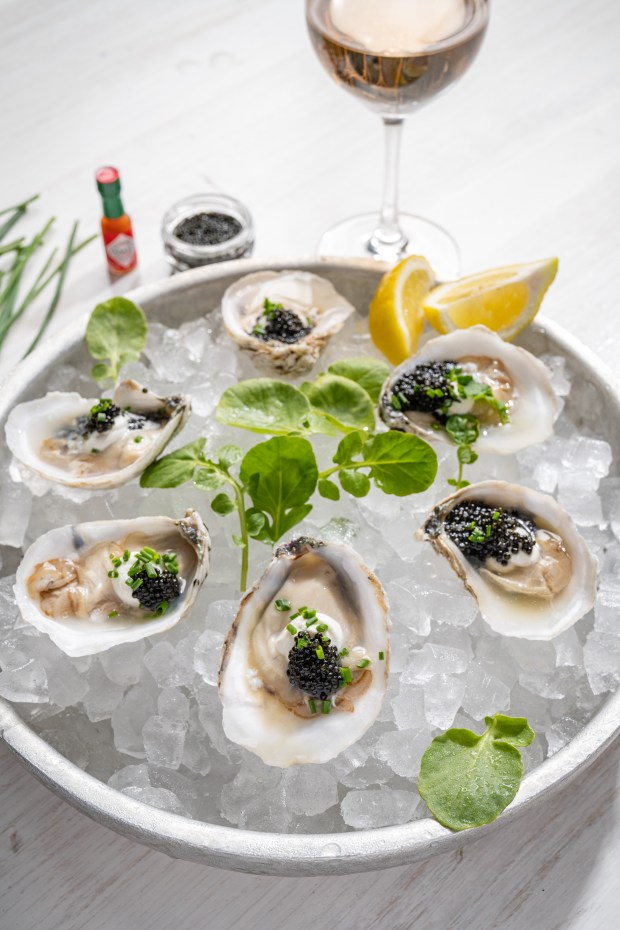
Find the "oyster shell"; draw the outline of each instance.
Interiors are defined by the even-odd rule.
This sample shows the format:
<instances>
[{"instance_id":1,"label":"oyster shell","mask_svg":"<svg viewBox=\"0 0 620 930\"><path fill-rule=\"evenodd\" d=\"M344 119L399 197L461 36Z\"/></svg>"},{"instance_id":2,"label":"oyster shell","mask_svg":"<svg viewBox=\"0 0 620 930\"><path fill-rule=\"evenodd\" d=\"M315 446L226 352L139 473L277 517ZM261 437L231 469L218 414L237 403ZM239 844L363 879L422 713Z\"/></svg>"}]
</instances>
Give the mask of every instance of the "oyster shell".
<instances>
[{"instance_id":1,"label":"oyster shell","mask_svg":"<svg viewBox=\"0 0 620 930\"><path fill-rule=\"evenodd\" d=\"M476 452L510 454L547 438L553 431L553 425L559 413L559 402L546 367L527 350L505 342L495 333L483 326L477 325L435 338L426 343L420 351L395 369L384 386L379 401L380 416L390 428L414 433L427 440L440 439L451 441L446 431L432 428L438 422L430 411L397 408L400 402L393 399L399 380L423 364L448 362L456 363L464 375L470 375L478 382L490 388L495 400L506 405L508 421L503 425L498 414L489 404L468 398L450 403L449 414L473 413L480 422L480 435L476 443ZM424 406L433 406L432 398Z\"/></svg>"},{"instance_id":2,"label":"oyster shell","mask_svg":"<svg viewBox=\"0 0 620 930\"><path fill-rule=\"evenodd\" d=\"M47 635L67 655L77 657L101 652L121 643L132 642L168 630L182 619L190 610L209 568L210 540L206 526L195 511L189 510L183 519L175 520L164 516L93 522L56 528L43 535L32 544L25 554L16 574L15 595L23 619ZM170 599L167 609L162 613L143 607L127 583L131 578L129 571L136 561L135 554L147 546L160 555L175 553L177 558L178 594ZM112 557L121 563L116 568ZM109 577L116 570L119 577ZM123 559L127 550L131 558Z\"/></svg>"},{"instance_id":3,"label":"oyster shell","mask_svg":"<svg viewBox=\"0 0 620 930\"><path fill-rule=\"evenodd\" d=\"M597 564L571 518L551 496L520 486L498 481L486 481L465 487L439 503L427 518L419 535L444 556L478 602L482 616L494 631L503 635L534 640L550 640L570 627L591 609L595 601ZM484 507L476 513L475 502Z\"/></svg>"},{"instance_id":4,"label":"oyster shell","mask_svg":"<svg viewBox=\"0 0 620 930\"><path fill-rule=\"evenodd\" d=\"M222 318L228 334L240 347L253 355L257 366L288 374L304 372L312 368L331 336L338 332L355 309L349 302L338 293L330 282L309 272L293 271L277 272L265 271L251 274L240 279L228 288L222 298ZM276 308L277 319L268 320L269 306Z\"/></svg>"},{"instance_id":5,"label":"oyster shell","mask_svg":"<svg viewBox=\"0 0 620 930\"><path fill-rule=\"evenodd\" d=\"M110 489L125 484L141 473L159 454L185 423L191 412L190 400L187 396L160 397L133 380L127 380L118 384L110 398L103 401L103 405L110 402L119 413L106 419L105 409L94 415L92 410L101 408L102 402L97 398L84 398L76 393L51 392L40 398L19 405L11 412L6 425L6 441L15 458L30 470L50 481L64 485L92 490ZM98 417L102 417L100 430L91 427Z\"/></svg>"},{"instance_id":6,"label":"oyster shell","mask_svg":"<svg viewBox=\"0 0 620 930\"><path fill-rule=\"evenodd\" d=\"M389 658L389 624L386 600L381 584L353 550L341 544L326 544L302 537L280 547L261 578L244 597L225 643L219 675L224 729L228 738L259 755L267 765L284 766L328 761L359 739L377 718L387 685ZM315 671L318 663L317 644L324 648L324 660L346 667L350 683L341 685L341 671L333 690L323 699L318 692L312 695L291 683L290 672L298 656L307 656ZM295 617L296 609L305 605L317 618ZM291 611L278 611L274 602L283 598L291 603ZM308 644L299 648L299 639L286 628L291 623ZM348 655L338 655L346 647Z\"/></svg>"}]
</instances>

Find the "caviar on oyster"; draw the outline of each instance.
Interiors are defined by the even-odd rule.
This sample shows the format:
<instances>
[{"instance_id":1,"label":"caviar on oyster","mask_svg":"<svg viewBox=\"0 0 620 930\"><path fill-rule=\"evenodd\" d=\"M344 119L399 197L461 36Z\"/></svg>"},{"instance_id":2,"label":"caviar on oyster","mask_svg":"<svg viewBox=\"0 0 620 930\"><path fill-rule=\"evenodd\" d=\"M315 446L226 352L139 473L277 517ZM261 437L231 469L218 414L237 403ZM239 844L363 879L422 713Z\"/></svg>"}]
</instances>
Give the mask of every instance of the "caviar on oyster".
<instances>
[{"instance_id":1,"label":"caviar on oyster","mask_svg":"<svg viewBox=\"0 0 620 930\"><path fill-rule=\"evenodd\" d=\"M219 676L224 731L228 737L261 757L265 763L281 767L327 761L357 741L377 718L387 685L389 657L388 615L384 592L378 580L352 549L340 544L325 544L303 537L277 548L274 558L254 587L245 596L225 642Z\"/></svg>"},{"instance_id":2,"label":"caviar on oyster","mask_svg":"<svg viewBox=\"0 0 620 930\"><path fill-rule=\"evenodd\" d=\"M70 656L89 655L106 650L119 643L132 642L168 630L188 613L208 572L210 547L209 533L198 514L190 509L180 521L165 517L145 517L128 520L94 522L54 529L40 537L27 550L17 572L15 590L17 602L24 619L49 636L56 645Z\"/></svg>"},{"instance_id":3,"label":"caviar on oyster","mask_svg":"<svg viewBox=\"0 0 620 930\"><path fill-rule=\"evenodd\" d=\"M480 435L476 442L476 451L509 454L546 439L551 433L560 408L546 367L526 350L504 342L497 334L482 326L474 326L430 340L419 352L396 368L384 385L379 402L379 414L390 428L415 433L428 440L438 438L450 441L446 426L451 415L474 415L479 423Z\"/></svg>"},{"instance_id":4,"label":"caviar on oyster","mask_svg":"<svg viewBox=\"0 0 620 930\"><path fill-rule=\"evenodd\" d=\"M6 427L7 444L18 461L32 471L46 479L60 484L94 490L118 487L140 474L161 452L186 421L191 411L190 400L187 396L159 397L135 381L127 380L118 384L111 398L87 399L76 393L51 392L41 398L18 405L10 414Z\"/></svg>"},{"instance_id":5,"label":"caviar on oyster","mask_svg":"<svg viewBox=\"0 0 620 930\"><path fill-rule=\"evenodd\" d=\"M229 336L243 349L250 353L259 367L273 369L282 373L299 373L311 369L330 338L342 328L349 316L355 312L354 307L338 293L330 282L309 272L294 271L274 272L266 271L251 274L238 280L227 289L222 298L222 318Z\"/></svg>"},{"instance_id":6,"label":"caviar on oyster","mask_svg":"<svg viewBox=\"0 0 620 930\"><path fill-rule=\"evenodd\" d=\"M425 521L421 534L449 563L478 602L482 616L494 631L509 636L543 640L551 639L571 626L593 607L596 589L596 563L570 517L552 497L530 489L498 481L486 481L463 488L439 503Z\"/></svg>"}]
</instances>

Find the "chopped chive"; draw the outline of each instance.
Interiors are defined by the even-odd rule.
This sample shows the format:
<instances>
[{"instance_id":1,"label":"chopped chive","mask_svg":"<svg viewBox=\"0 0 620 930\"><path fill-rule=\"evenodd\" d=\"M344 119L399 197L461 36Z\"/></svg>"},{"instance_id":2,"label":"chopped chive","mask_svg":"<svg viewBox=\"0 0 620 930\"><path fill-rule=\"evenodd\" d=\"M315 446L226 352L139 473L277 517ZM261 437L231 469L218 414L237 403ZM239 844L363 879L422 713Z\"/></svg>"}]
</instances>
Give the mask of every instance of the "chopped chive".
<instances>
[{"instance_id":1,"label":"chopped chive","mask_svg":"<svg viewBox=\"0 0 620 930\"><path fill-rule=\"evenodd\" d=\"M352 679L352 675L351 670L348 666L342 666L341 669L341 676L344 683L351 683Z\"/></svg>"},{"instance_id":2,"label":"chopped chive","mask_svg":"<svg viewBox=\"0 0 620 930\"><path fill-rule=\"evenodd\" d=\"M142 436L137 436L133 438L134 443L141 443L143 438Z\"/></svg>"},{"instance_id":3,"label":"chopped chive","mask_svg":"<svg viewBox=\"0 0 620 930\"><path fill-rule=\"evenodd\" d=\"M390 400L391 405L394 409L398 411L402 409L402 405L399 399L397 394L393 394Z\"/></svg>"},{"instance_id":4,"label":"chopped chive","mask_svg":"<svg viewBox=\"0 0 620 930\"><path fill-rule=\"evenodd\" d=\"M290 619L293 620L299 617L300 615L300 611L297 611L293 614L292 614Z\"/></svg>"},{"instance_id":5,"label":"chopped chive","mask_svg":"<svg viewBox=\"0 0 620 930\"><path fill-rule=\"evenodd\" d=\"M385 655L383 651L380 651L378 655L379 660L382 661L385 659Z\"/></svg>"},{"instance_id":6,"label":"chopped chive","mask_svg":"<svg viewBox=\"0 0 620 930\"><path fill-rule=\"evenodd\" d=\"M291 606L290 601L284 598L280 598L275 601L275 607L278 611L282 612L286 612L290 610Z\"/></svg>"},{"instance_id":7,"label":"chopped chive","mask_svg":"<svg viewBox=\"0 0 620 930\"><path fill-rule=\"evenodd\" d=\"M315 701L314 701L311 697L308 702L310 710L312 714L316 714L317 713L317 709Z\"/></svg>"},{"instance_id":8,"label":"chopped chive","mask_svg":"<svg viewBox=\"0 0 620 930\"><path fill-rule=\"evenodd\" d=\"M112 561L115 568L116 568L120 567L122 563L120 559L116 557L112 559Z\"/></svg>"},{"instance_id":9,"label":"chopped chive","mask_svg":"<svg viewBox=\"0 0 620 930\"><path fill-rule=\"evenodd\" d=\"M153 557L157 555L157 551L148 546L144 546L143 548L142 546L141 552L151 555Z\"/></svg>"},{"instance_id":10,"label":"chopped chive","mask_svg":"<svg viewBox=\"0 0 620 930\"><path fill-rule=\"evenodd\" d=\"M371 660L367 658L364 658L357 663L357 667L361 669L368 667L371 663Z\"/></svg>"},{"instance_id":11,"label":"chopped chive","mask_svg":"<svg viewBox=\"0 0 620 930\"><path fill-rule=\"evenodd\" d=\"M323 646L318 646L315 651L316 653L317 658L322 661L323 659L324 661L324 651L322 647Z\"/></svg>"},{"instance_id":12,"label":"chopped chive","mask_svg":"<svg viewBox=\"0 0 620 930\"><path fill-rule=\"evenodd\" d=\"M157 577L158 573L155 567L150 562L145 564L145 568L147 576L152 579Z\"/></svg>"},{"instance_id":13,"label":"chopped chive","mask_svg":"<svg viewBox=\"0 0 620 930\"><path fill-rule=\"evenodd\" d=\"M117 610L113 610L108 613L108 618L113 618L118 616L119 615Z\"/></svg>"},{"instance_id":14,"label":"chopped chive","mask_svg":"<svg viewBox=\"0 0 620 930\"><path fill-rule=\"evenodd\" d=\"M306 648L309 644L308 640L304 638L299 638L297 642L297 648L301 650L302 649Z\"/></svg>"},{"instance_id":15,"label":"chopped chive","mask_svg":"<svg viewBox=\"0 0 620 930\"><path fill-rule=\"evenodd\" d=\"M308 610L307 604L298 608L299 612L303 614L303 612Z\"/></svg>"},{"instance_id":16,"label":"chopped chive","mask_svg":"<svg viewBox=\"0 0 620 930\"><path fill-rule=\"evenodd\" d=\"M328 630L328 625L324 623L320 623L317 627L316 626L317 632L322 633Z\"/></svg>"},{"instance_id":17,"label":"chopped chive","mask_svg":"<svg viewBox=\"0 0 620 930\"><path fill-rule=\"evenodd\" d=\"M306 627L308 628L312 626L318 622L318 618L314 617L306 621ZM317 627L318 631L319 627Z\"/></svg>"},{"instance_id":18,"label":"chopped chive","mask_svg":"<svg viewBox=\"0 0 620 930\"><path fill-rule=\"evenodd\" d=\"M301 611L303 615L305 620L312 619L316 616L316 609L302 608Z\"/></svg>"},{"instance_id":19,"label":"chopped chive","mask_svg":"<svg viewBox=\"0 0 620 930\"><path fill-rule=\"evenodd\" d=\"M143 566L139 561L135 561L128 571L129 576L132 577L136 574L142 570Z\"/></svg>"},{"instance_id":20,"label":"chopped chive","mask_svg":"<svg viewBox=\"0 0 620 930\"><path fill-rule=\"evenodd\" d=\"M130 558L130 551L126 549L123 554L123 561L127 562Z\"/></svg>"},{"instance_id":21,"label":"chopped chive","mask_svg":"<svg viewBox=\"0 0 620 930\"><path fill-rule=\"evenodd\" d=\"M288 623L286 627L287 631L293 636L297 634L297 629L292 623Z\"/></svg>"},{"instance_id":22,"label":"chopped chive","mask_svg":"<svg viewBox=\"0 0 620 930\"><path fill-rule=\"evenodd\" d=\"M118 570L114 569L108 572L108 577L111 578L118 578L119 576Z\"/></svg>"},{"instance_id":23,"label":"chopped chive","mask_svg":"<svg viewBox=\"0 0 620 930\"><path fill-rule=\"evenodd\" d=\"M331 701L327 700L323 700L322 703L322 714L326 715L330 713L332 708Z\"/></svg>"},{"instance_id":24,"label":"chopped chive","mask_svg":"<svg viewBox=\"0 0 620 930\"><path fill-rule=\"evenodd\" d=\"M492 519L493 521L497 521L498 520L500 516L500 512L496 510L492 515Z\"/></svg>"},{"instance_id":25,"label":"chopped chive","mask_svg":"<svg viewBox=\"0 0 620 930\"><path fill-rule=\"evenodd\" d=\"M91 448L91 454L99 454L100 450L97 448Z\"/></svg>"},{"instance_id":26,"label":"chopped chive","mask_svg":"<svg viewBox=\"0 0 620 930\"><path fill-rule=\"evenodd\" d=\"M138 590L143 583L143 579L137 579L133 581L132 580L131 587L133 591L134 591Z\"/></svg>"},{"instance_id":27,"label":"chopped chive","mask_svg":"<svg viewBox=\"0 0 620 930\"><path fill-rule=\"evenodd\" d=\"M344 648L340 650L339 655L341 657L347 656L349 653L348 649L345 646Z\"/></svg>"}]
</instances>

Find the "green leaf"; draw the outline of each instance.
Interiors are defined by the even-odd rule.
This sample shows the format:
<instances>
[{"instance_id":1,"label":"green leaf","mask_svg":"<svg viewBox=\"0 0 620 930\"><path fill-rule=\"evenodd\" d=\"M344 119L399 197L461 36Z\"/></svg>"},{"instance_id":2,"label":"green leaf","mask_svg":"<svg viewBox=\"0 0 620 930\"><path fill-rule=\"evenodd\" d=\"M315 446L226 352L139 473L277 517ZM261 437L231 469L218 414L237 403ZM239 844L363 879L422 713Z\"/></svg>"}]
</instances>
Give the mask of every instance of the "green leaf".
<instances>
[{"instance_id":1,"label":"green leaf","mask_svg":"<svg viewBox=\"0 0 620 930\"><path fill-rule=\"evenodd\" d=\"M321 496L327 499L338 501L340 498L340 491L337 485L331 480L323 478L318 481L318 491Z\"/></svg>"},{"instance_id":2,"label":"green leaf","mask_svg":"<svg viewBox=\"0 0 620 930\"><path fill-rule=\"evenodd\" d=\"M217 490L226 484L226 478L224 474L212 465L198 468L194 476L194 484L201 489L211 491Z\"/></svg>"},{"instance_id":3,"label":"green leaf","mask_svg":"<svg viewBox=\"0 0 620 930\"><path fill-rule=\"evenodd\" d=\"M318 472L314 452L309 441L302 437L276 437L256 445L246 454L240 465L240 477L255 508L267 514L272 520L271 534L274 542L305 516L312 508L304 506L317 488Z\"/></svg>"},{"instance_id":4,"label":"green leaf","mask_svg":"<svg viewBox=\"0 0 620 930\"><path fill-rule=\"evenodd\" d=\"M142 475L140 481L141 487L153 487L166 488L177 487L192 479L196 468L206 463L203 454L206 440L201 438L165 456L149 465Z\"/></svg>"},{"instance_id":5,"label":"green leaf","mask_svg":"<svg viewBox=\"0 0 620 930\"><path fill-rule=\"evenodd\" d=\"M361 472L353 470L343 470L339 472L340 483L345 491L355 497L360 498L365 496L369 493L371 485L369 478Z\"/></svg>"},{"instance_id":6,"label":"green leaf","mask_svg":"<svg viewBox=\"0 0 620 930\"><path fill-rule=\"evenodd\" d=\"M221 397L216 410L216 417L221 423L261 433L280 435L310 431L311 408L307 399L301 391L289 384L266 378L243 381L226 389Z\"/></svg>"},{"instance_id":7,"label":"green leaf","mask_svg":"<svg viewBox=\"0 0 620 930\"><path fill-rule=\"evenodd\" d=\"M478 458L478 454L468 445L460 445L457 450L457 456L459 463L464 464L462 465L473 464Z\"/></svg>"},{"instance_id":8,"label":"green leaf","mask_svg":"<svg viewBox=\"0 0 620 930\"><path fill-rule=\"evenodd\" d=\"M215 457L221 467L227 470L241 460L243 453L240 447L233 445L225 445L216 451Z\"/></svg>"},{"instance_id":9,"label":"green leaf","mask_svg":"<svg viewBox=\"0 0 620 930\"><path fill-rule=\"evenodd\" d=\"M488 727L481 736L467 729L452 728L434 739L422 757L418 788L420 794L437 820L453 830L462 830L492 822L515 798L523 773L523 764L518 747L528 746L535 737L525 718L512 718L498 714L485 719Z\"/></svg>"},{"instance_id":10,"label":"green leaf","mask_svg":"<svg viewBox=\"0 0 620 930\"><path fill-rule=\"evenodd\" d=\"M253 538L261 539L263 532L268 522L265 514L258 510L251 508L246 511L246 523L248 535ZM266 541L271 541L268 533L267 535Z\"/></svg>"},{"instance_id":11,"label":"green leaf","mask_svg":"<svg viewBox=\"0 0 620 930\"><path fill-rule=\"evenodd\" d=\"M398 496L405 496L426 490L434 481L437 471L437 455L429 444L412 434L402 433L390 430L365 442L362 449L363 464L370 467L370 476L376 483L378 487L386 493Z\"/></svg>"},{"instance_id":12,"label":"green leaf","mask_svg":"<svg viewBox=\"0 0 620 930\"><path fill-rule=\"evenodd\" d=\"M375 426L375 408L366 391L353 381L337 375L329 374L321 374L314 383L305 382L302 386L302 390L315 410L322 414L343 431L356 430L372 431Z\"/></svg>"},{"instance_id":13,"label":"green leaf","mask_svg":"<svg viewBox=\"0 0 620 930\"><path fill-rule=\"evenodd\" d=\"M211 501L211 507L214 512L225 516L236 510L236 503L225 493L220 493Z\"/></svg>"},{"instance_id":14,"label":"green leaf","mask_svg":"<svg viewBox=\"0 0 620 930\"><path fill-rule=\"evenodd\" d=\"M132 302L122 297L115 297L96 306L91 315L86 329L86 341L88 349L93 358L101 360L109 359L110 364L108 377L116 378L123 364L138 360L146 342L147 330L146 317L141 309Z\"/></svg>"},{"instance_id":15,"label":"green leaf","mask_svg":"<svg viewBox=\"0 0 620 930\"><path fill-rule=\"evenodd\" d=\"M445 428L454 443L458 445L472 445L478 439L480 432L480 425L478 420L473 414L456 414L448 417L445 424Z\"/></svg>"},{"instance_id":16,"label":"green leaf","mask_svg":"<svg viewBox=\"0 0 620 930\"><path fill-rule=\"evenodd\" d=\"M94 380L99 381L114 377L113 376L113 370L109 366L104 363L96 363L91 370L91 376Z\"/></svg>"},{"instance_id":17,"label":"green leaf","mask_svg":"<svg viewBox=\"0 0 620 930\"><path fill-rule=\"evenodd\" d=\"M358 432L351 432L344 437L339 444L336 453L333 457L333 461L337 464L343 465L352 461L354 457L360 454L362 450L363 442L362 435Z\"/></svg>"},{"instance_id":18,"label":"green leaf","mask_svg":"<svg viewBox=\"0 0 620 930\"><path fill-rule=\"evenodd\" d=\"M235 546L242 549L246 549L246 543L244 539L240 536L236 534L232 534L232 539Z\"/></svg>"},{"instance_id":19,"label":"green leaf","mask_svg":"<svg viewBox=\"0 0 620 930\"><path fill-rule=\"evenodd\" d=\"M388 365L380 360L362 357L360 358L350 358L332 364L328 369L329 373L346 378L355 382L366 391L373 403L378 403L381 389L389 374L390 370Z\"/></svg>"}]
</instances>

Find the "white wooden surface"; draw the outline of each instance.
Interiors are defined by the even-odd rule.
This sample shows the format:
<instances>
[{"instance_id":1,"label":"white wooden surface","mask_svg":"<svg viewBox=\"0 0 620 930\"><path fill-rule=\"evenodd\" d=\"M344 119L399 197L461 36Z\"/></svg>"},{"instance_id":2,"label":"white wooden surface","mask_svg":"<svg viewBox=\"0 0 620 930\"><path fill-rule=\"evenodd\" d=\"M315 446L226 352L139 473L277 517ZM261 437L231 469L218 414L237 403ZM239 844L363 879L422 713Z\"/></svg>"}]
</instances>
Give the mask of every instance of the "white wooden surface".
<instances>
[{"instance_id":1,"label":"white wooden surface","mask_svg":"<svg viewBox=\"0 0 620 930\"><path fill-rule=\"evenodd\" d=\"M167 274L158 236L161 216L174 198L210 187L227 191L248 202L257 220L258 256L311 253L322 229L341 217L374 206L380 193L381 140L376 118L331 84L312 55L305 32L302 0L59 0L0 0L0 206L41 191L42 199L26 228L38 227L51 214L57 215L59 244L77 217L87 232L96 230L100 210L92 173L101 162L121 167L127 207L135 222L141 266L133 276L110 289L99 243L92 244L74 265L55 328L106 295ZM620 846L617 743L597 764L535 814L458 854L391 871L344 878L300 880L235 875L168 860L95 825L44 789L0 749L0 930L154 930L315 928L475 928L602 930L618 927ZM402 205L443 222L460 240L467 270L558 253L562 272L546 302L546 312L560 320L616 368L620 341L617 302L620 277L620 10L614 0L494 0L491 28L479 59L462 84L411 120L405 136ZM5 375L27 345L37 322L25 320L0 355L0 368Z\"/></svg>"}]
</instances>

